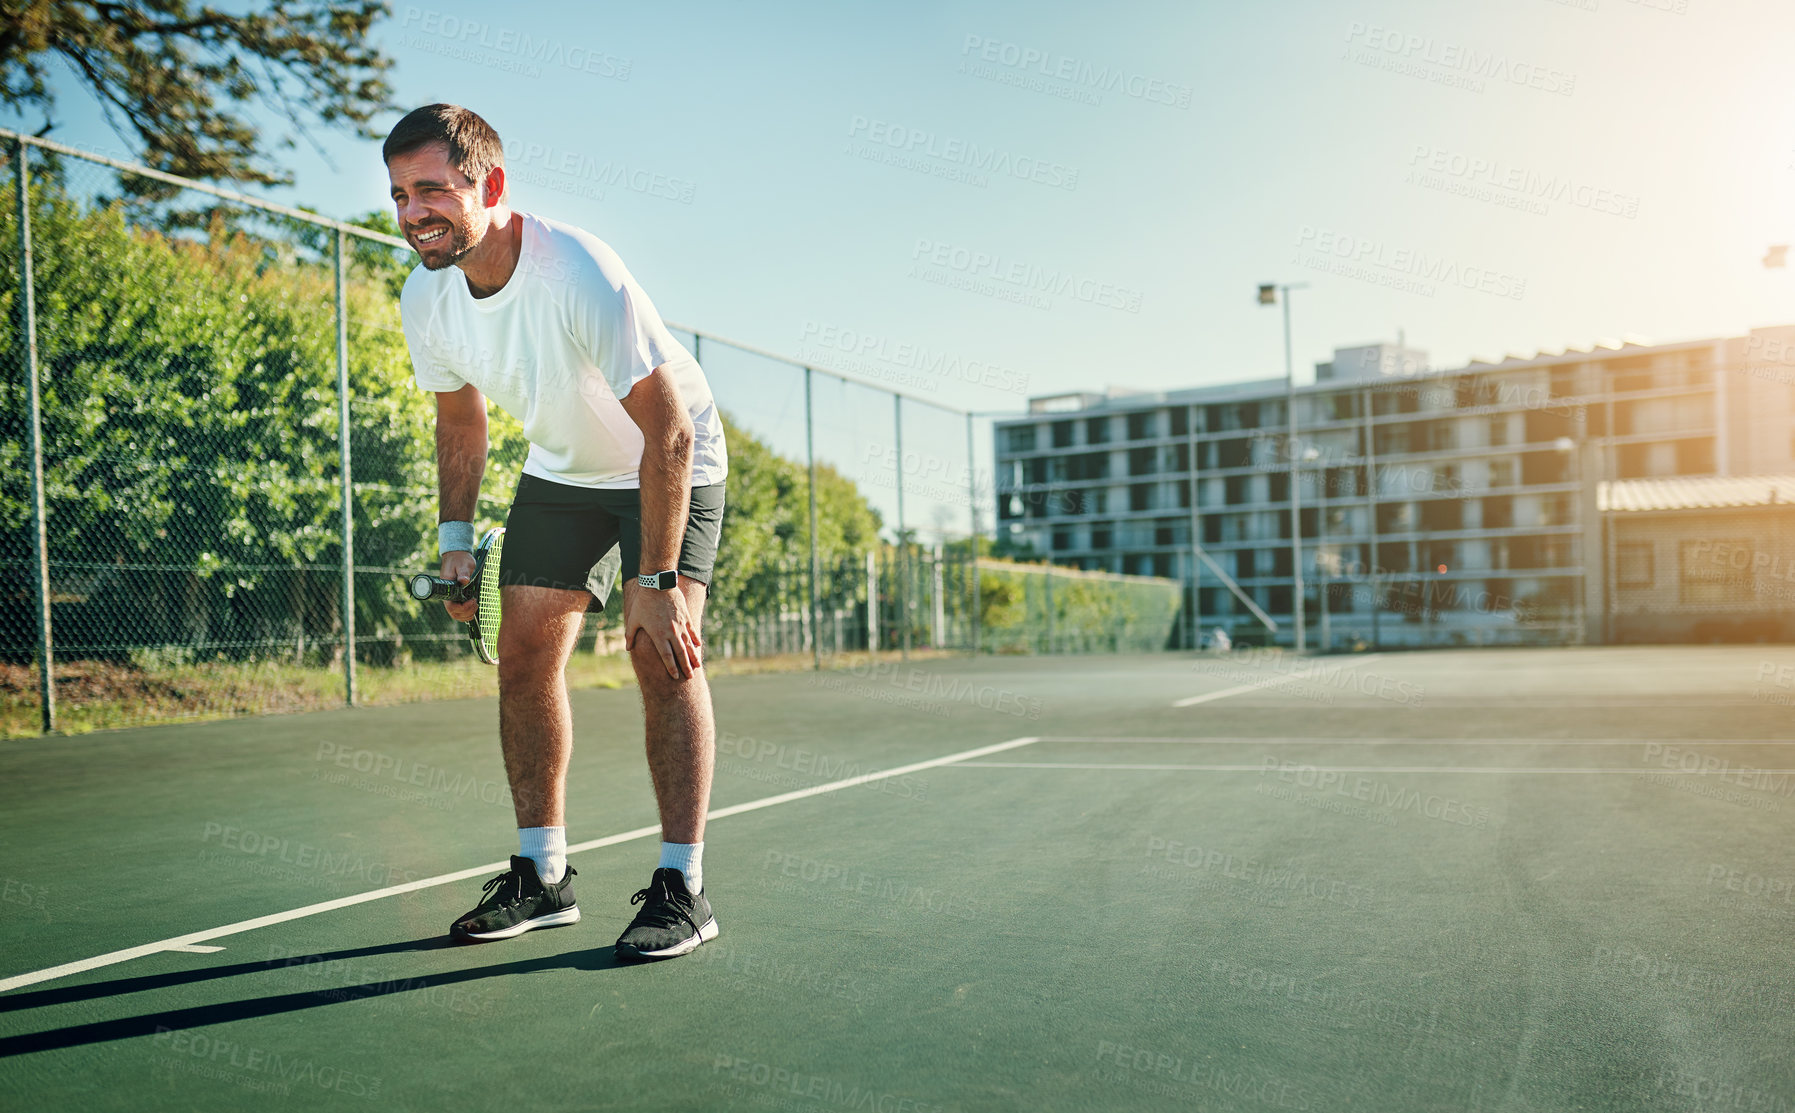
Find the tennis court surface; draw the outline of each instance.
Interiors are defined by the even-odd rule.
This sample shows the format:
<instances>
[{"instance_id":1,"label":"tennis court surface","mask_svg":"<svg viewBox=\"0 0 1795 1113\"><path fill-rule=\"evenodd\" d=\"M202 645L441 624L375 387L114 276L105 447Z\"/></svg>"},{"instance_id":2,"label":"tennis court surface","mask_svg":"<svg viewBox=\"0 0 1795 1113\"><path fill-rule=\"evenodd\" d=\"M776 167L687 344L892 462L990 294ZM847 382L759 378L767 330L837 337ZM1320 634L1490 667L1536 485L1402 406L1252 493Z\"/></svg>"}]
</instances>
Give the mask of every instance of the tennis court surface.
<instances>
[{"instance_id":1,"label":"tennis court surface","mask_svg":"<svg viewBox=\"0 0 1795 1113\"><path fill-rule=\"evenodd\" d=\"M619 967L610 949L655 861L655 825L633 690L576 692L569 839L602 842L572 855L583 922L491 945L448 946L442 934L516 845L488 702L444 702L7 743L0 751L0 1103L7 1108L174 1109L1085 1110L1795 1110L1795 648L1461 650L1338 658L1139 656L932 661L811 674L723 677L714 681L721 736L705 875L723 935L687 959Z\"/></svg>"}]
</instances>

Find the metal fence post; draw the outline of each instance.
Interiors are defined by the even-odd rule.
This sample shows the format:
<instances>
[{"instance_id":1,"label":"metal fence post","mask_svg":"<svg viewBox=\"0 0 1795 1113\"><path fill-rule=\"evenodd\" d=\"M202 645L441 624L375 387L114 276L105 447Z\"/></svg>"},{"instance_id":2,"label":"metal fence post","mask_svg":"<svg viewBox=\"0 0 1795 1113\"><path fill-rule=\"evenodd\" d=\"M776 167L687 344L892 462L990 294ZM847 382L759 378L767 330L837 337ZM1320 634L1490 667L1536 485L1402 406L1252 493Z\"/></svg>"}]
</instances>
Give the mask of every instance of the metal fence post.
<instances>
[{"instance_id":1,"label":"metal fence post","mask_svg":"<svg viewBox=\"0 0 1795 1113\"><path fill-rule=\"evenodd\" d=\"M981 609L981 586L978 562L980 537L977 504L976 460L974 442L973 416L969 412L966 416L966 440L969 465L968 474L969 522L969 571L971 582L971 610L969 623L972 650L975 655L980 652L982 614Z\"/></svg>"},{"instance_id":2,"label":"metal fence post","mask_svg":"<svg viewBox=\"0 0 1795 1113\"><path fill-rule=\"evenodd\" d=\"M351 469L350 409L346 315L346 235L339 227L335 239L335 275L337 342L337 380L339 407L340 477L341 488L342 606L344 637L344 676L346 705L352 707L356 704L356 642L354 574L352 476Z\"/></svg>"},{"instance_id":3,"label":"metal fence post","mask_svg":"<svg viewBox=\"0 0 1795 1113\"><path fill-rule=\"evenodd\" d=\"M29 438L33 560L38 628L39 687L42 729L45 734L56 730L52 624L49 583L43 456L42 410L35 329L35 310L29 202L28 146L21 137L16 143L16 198L19 230L21 310L30 428Z\"/></svg>"},{"instance_id":4,"label":"metal fence post","mask_svg":"<svg viewBox=\"0 0 1795 1113\"><path fill-rule=\"evenodd\" d=\"M817 479L814 447L814 428L812 394L813 370L806 365L804 372L806 433L809 499L809 603L811 615L813 670L820 670L820 636L819 563Z\"/></svg>"},{"instance_id":5,"label":"metal fence post","mask_svg":"<svg viewBox=\"0 0 1795 1113\"><path fill-rule=\"evenodd\" d=\"M877 563L877 549L876 544L866 552L866 563L867 601L866 605L867 647L869 658L875 655L880 647L880 617Z\"/></svg>"},{"instance_id":6,"label":"metal fence post","mask_svg":"<svg viewBox=\"0 0 1795 1113\"><path fill-rule=\"evenodd\" d=\"M900 604L901 646L902 658L907 661L911 642L911 570L908 544L905 537L902 429L902 396L894 393L895 467L898 549L898 564L901 596Z\"/></svg>"}]
</instances>

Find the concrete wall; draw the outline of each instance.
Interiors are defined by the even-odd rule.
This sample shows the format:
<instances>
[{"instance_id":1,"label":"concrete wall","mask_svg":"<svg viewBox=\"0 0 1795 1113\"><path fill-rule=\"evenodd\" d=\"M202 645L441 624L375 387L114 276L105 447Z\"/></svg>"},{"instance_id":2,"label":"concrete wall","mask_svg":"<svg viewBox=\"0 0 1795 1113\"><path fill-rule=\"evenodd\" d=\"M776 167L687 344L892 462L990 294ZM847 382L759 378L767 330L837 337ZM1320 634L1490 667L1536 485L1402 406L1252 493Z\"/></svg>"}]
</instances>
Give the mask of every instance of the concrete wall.
<instances>
[{"instance_id":1,"label":"concrete wall","mask_svg":"<svg viewBox=\"0 0 1795 1113\"><path fill-rule=\"evenodd\" d=\"M1614 544L1611 625L1615 642L1795 641L1795 506L1780 505L1742 509L1615 513L1608 516Z\"/></svg>"}]
</instances>

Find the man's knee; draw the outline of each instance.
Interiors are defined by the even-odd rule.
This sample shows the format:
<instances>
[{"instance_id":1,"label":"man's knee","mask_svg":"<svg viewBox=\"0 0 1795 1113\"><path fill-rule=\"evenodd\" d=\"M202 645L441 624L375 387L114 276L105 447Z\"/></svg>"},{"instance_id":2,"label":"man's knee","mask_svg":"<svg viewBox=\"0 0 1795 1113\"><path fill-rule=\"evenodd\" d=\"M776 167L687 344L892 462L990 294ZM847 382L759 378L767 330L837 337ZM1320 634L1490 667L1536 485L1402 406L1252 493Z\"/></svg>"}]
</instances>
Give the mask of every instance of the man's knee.
<instances>
[{"instance_id":1,"label":"man's knee","mask_svg":"<svg viewBox=\"0 0 1795 1113\"><path fill-rule=\"evenodd\" d=\"M521 630L514 633L502 630L499 649L499 671L501 684L528 682L559 676L561 668L565 665L568 649L561 639L550 636L546 632Z\"/></svg>"},{"instance_id":2,"label":"man's knee","mask_svg":"<svg viewBox=\"0 0 1795 1113\"><path fill-rule=\"evenodd\" d=\"M645 635L638 635L630 649L630 657L641 689L645 696L661 693L671 694L690 684L694 677L690 674L677 678L669 674L667 662L660 652Z\"/></svg>"}]
</instances>

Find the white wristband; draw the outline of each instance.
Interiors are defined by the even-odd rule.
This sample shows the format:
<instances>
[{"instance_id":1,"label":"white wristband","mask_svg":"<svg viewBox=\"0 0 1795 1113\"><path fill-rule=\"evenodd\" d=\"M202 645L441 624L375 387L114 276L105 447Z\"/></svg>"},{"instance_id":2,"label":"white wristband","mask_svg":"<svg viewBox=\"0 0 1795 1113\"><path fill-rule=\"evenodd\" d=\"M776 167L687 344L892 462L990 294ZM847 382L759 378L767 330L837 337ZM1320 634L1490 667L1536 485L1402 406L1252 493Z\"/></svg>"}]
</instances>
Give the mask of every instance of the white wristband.
<instances>
[{"instance_id":1,"label":"white wristband","mask_svg":"<svg viewBox=\"0 0 1795 1113\"><path fill-rule=\"evenodd\" d=\"M444 521L439 524L439 553L444 554L454 551L466 551L471 553L475 546L475 533L473 523L465 521Z\"/></svg>"}]
</instances>

